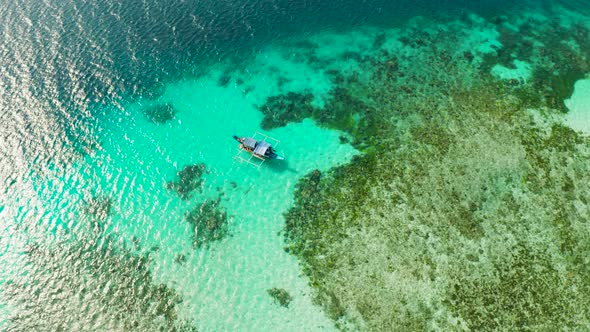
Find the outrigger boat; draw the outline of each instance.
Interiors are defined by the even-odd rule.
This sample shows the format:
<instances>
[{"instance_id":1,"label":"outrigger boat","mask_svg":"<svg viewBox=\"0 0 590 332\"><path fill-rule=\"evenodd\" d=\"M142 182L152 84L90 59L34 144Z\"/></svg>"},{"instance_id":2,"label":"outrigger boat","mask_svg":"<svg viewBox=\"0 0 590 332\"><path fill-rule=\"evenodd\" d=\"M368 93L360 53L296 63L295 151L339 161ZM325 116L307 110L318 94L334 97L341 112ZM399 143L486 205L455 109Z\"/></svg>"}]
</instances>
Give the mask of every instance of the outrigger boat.
<instances>
[{"instance_id":1,"label":"outrigger boat","mask_svg":"<svg viewBox=\"0 0 590 332\"><path fill-rule=\"evenodd\" d=\"M284 155L279 155L275 149L280 142L280 141L267 135L257 132L256 133L251 137L239 137L234 134L233 138L240 143L238 147L238 152L234 158L252 165L259 168L267 159L284 160ZM272 145L268 142L272 142Z\"/></svg>"}]
</instances>

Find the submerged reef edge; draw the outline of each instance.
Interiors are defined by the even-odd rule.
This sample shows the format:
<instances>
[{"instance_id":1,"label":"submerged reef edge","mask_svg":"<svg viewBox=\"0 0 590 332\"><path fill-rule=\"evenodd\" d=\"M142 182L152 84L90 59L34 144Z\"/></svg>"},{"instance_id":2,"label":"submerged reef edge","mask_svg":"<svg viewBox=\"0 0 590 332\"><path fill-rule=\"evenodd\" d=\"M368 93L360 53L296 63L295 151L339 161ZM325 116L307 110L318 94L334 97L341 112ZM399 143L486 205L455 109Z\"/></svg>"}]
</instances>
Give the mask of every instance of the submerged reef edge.
<instances>
[{"instance_id":1,"label":"submerged reef edge","mask_svg":"<svg viewBox=\"0 0 590 332\"><path fill-rule=\"evenodd\" d=\"M364 152L349 163L326 172L312 171L297 184L294 206L285 214L285 250L298 257L314 291L315 299L342 330L577 330L590 328L590 140L566 126L559 119L564 110L560 100L589 66L588 48L561 46L536 54L543 59L575 58L564 69L546 73L547 62L539 61L528 83L494 78L489 71L490 55L478 64L469 65L474 58L451 52L461 33L442 31L421 35L411 60L384 52L378 57L360 60L359 66L374 73L365 81L349 77L341 78L333 95L363 101L364 107L356 124L324 122L311 111L307 114L321 125L338 128L352 135L352 144ZM580 45L588 42L588 31L574 25L571 32ZM509 43L512 55L526 47L522 41ZM567 29L561 28L543 36L550 39L565 35ZM344 113L360 112L354 102ZM502 52L497 52L493 61L503 63Z\"/></svg>"}]
</instances>

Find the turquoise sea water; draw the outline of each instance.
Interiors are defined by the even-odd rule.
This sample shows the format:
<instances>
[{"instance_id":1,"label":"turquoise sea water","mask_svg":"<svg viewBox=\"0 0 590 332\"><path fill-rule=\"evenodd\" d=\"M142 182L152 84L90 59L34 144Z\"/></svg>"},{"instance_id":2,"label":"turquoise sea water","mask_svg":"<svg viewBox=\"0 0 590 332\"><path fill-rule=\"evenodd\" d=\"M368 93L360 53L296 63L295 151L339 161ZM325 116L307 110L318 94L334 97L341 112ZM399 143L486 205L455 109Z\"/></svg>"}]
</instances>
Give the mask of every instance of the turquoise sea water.
<instances>
[{"instance_id":1,"label":"turquoise sea water","mask_svg":"<svg viewBox=\"0 0 590 332\"><path fill-rule=\"evenodd\" d=\"M350 144L349 133L323 127L307 118L270 130L262 130L263 113L259 109L270 97L292 92L313 94L313 106L323 107L336 83L330 71L364 77L358 59L388 51L411 57L412 51L399 40L406 30L431 31L462 23L469 37L456 47L461 51L476 50L477 58L501 47L496 29L479 22L523 8L493 1L465 2L327 1L238 1L106 2L94 3L74 0L64 3L27 0L1 4L0 153L0 328L12 331L53 330L169 330L193 327L200 331L311 331L336 329L335 323L312 299L312 290L296 258L283 251L284 213L291 207L297 180L316 169L325 172L361 153ZM248 136L260 130L282 141L277 148L286 155L286 162L270 162L257 169L236 160L237 146L231 135ZM206 202L215 202L227 221L225 237L196 246L194 231L186 215ZM182 197L171 186L185 166L205 164L188 196ZM527 63L515 61L514 68L494 67L490 73L500 79L527 79ZM293 297L287 308L278 304L267 292L274 287L285 289ZM584 92L566 104L584 119ZM421 26L421 17L440 21L440 26ZM571 9L567 14L582 21L585 13ZM580 9L584 2L565 4ZM311 51L316 61L308 61Z\"/></svg>"}]
</instances>

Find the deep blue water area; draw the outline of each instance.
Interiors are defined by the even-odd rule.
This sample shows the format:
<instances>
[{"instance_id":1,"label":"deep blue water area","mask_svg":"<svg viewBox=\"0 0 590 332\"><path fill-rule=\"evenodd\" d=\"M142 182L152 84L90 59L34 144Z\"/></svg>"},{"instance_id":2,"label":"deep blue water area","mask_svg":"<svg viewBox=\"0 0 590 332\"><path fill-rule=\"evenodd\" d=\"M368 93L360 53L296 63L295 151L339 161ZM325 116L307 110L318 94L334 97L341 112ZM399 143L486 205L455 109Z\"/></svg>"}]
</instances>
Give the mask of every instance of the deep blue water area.
<instances>
[{"instance_id":1,"label":"deep blue water area","mask_svg":"<svg viewBox=\"0 0 590 332\"><path fill-rule=\"evenodd\" d=\"M43 136L42 130L34 131L42 113L56 130L63 133L68 145L88 144L89 127L93 126L95 108L92 104L107 104L128 97L132 98L160 95L163 83L204 74L210 64L231 59L238 63L270 42L279 42L292 36L326 30L346 30L361 25L391 26L402 23L409 18L417 15L432 16L455 12L460 15L467 11L486 16L498 15L520 4L501 1L406 1L341 1L151 1L145 2L97 1L27 1L5 2L1 9L0 61L2 65L0 115L3 135L17 135L20 142L33 136ZM37 153L26 153L34 157Z\"/></svg>"},{"instance_id":2,"label":"deep blue water area","mask_svg":"<svg viewBox=\"0 0 590 332\"><path fill-rule=\"evenodd\" d=\"M29 84L33 97L47 96L47 90L55 88L55 100L72 100L72 91L83 90L87 100L97 102L120 95L150 93L158 82L199 74L205 65L230 57L243 60L244 55L271 41L281 40L295 34L309 33L329 29L350 29L362 24L390 26L417 15L432 16L439 14L473 12L485 16L498 15L519 3L507 5L504 1L382 1L225 1L99 2L81 1L59 2L17 1L4 4L2 23L3 64L9 77L20 78L25 71L30 74L33 84ZM73 69L76 75L60 75Z\"/></svg>"}]
</instances>

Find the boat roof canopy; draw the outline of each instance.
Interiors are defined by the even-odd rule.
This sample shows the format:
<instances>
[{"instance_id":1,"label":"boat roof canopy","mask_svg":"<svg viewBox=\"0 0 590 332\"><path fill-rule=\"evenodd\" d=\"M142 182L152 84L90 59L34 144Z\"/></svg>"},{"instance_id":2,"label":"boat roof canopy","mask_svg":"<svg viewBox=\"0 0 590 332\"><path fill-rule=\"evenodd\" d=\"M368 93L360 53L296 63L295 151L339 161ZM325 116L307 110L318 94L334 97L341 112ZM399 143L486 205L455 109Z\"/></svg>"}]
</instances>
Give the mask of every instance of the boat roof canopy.
<instances>
[{"instance_id":1,"label":"boat roof canopy","mask_svg":"<svg viewBox=\"0 0 590 332\"><path fill-rule=\"evenodd\" d=\"M270 147L271 146L270 143L269 143L265 141L259 141L256 145L256 146L253 152L256 154L263 156L264 156L266 152Z\"/></svg>"},{"instance_id":2,"label":"boat roof canopy","mask_svg":"<svg viewBox=\"0 0 590 332\"><path fill-rule=\"evenodd\" d=\"M243 142L243 145L248 148L254 150L256 146L257 141L254 138L250 137L246 137Z\"/></svg>"}]
</instances>

